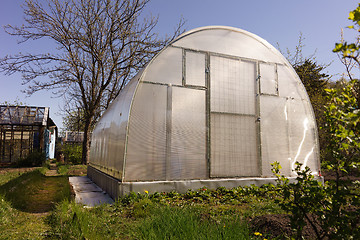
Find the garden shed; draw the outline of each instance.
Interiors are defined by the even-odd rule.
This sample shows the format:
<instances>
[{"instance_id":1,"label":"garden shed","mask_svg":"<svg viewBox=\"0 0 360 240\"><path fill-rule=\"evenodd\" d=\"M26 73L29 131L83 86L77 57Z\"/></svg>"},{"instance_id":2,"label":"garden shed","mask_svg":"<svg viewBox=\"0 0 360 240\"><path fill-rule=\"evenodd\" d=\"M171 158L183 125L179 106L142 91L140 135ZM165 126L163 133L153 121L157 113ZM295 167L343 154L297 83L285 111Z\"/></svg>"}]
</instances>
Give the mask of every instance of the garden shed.
<instances>
[{"instance_id":1,"label":"garden shed","mask_svg":"<svg viewBox=\"0 0 360 240\"><path fill-rule=\"evenodd\" d=\"M282 173L289 177L294 177L292 170L297 161L311 168L314 174L318 175L320 167L317 129L313 110L305 89L293 68L280 52L263 39L249 32L236 28L220 26L210 26L195 29L182 34L153 58L144 69L131 80L100 119L93 132L88 171L88 176L114 198L133 191L142 193L146 191L150 192L175 191L184 192L189 189L197 189L203 186L210 188L225 187L254 184L258 185L275 181L271 170L271 163L278 161L282 167Z\"/></svg>"},{"instance_id":2,"label":"garden shed","mask_svg":"<svg viewBox=\"0 0 360 240\"><path fill-rule=\"evenodd\" d=\"M55 124L49 116L49 107L23 106L18 106L0 105L0 165L6 165L13 164L29 155L34 150L44 152L47 158L54 158L55 150L55 143L57 131L57 128Z\"/></svg>"}]
</instances>

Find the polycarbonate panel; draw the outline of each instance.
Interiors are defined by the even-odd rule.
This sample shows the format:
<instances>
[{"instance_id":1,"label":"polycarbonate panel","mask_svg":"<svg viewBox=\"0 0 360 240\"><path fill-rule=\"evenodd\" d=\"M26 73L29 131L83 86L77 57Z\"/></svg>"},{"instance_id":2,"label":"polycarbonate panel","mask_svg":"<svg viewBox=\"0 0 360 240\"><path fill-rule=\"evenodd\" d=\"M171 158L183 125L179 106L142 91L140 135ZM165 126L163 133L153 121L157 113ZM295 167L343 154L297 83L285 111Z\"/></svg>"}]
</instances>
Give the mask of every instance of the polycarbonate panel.
<instances>
[{"instance_id":1,"label":"polycarbonate panel","mask_svg":"<svg viewBox=\"0 0 360 240\"><path fill-rule=\"evenodd\" d=\"M271 168L271 163L279 162L282 167L282 171L281 172L287 176L291 173L290 168L291 163L288 130L288 112L287 99L271 96L266 96L262 95L260 99L261 137L262 170L262 175L267 177L272 176Z\"/></svg>"},{"instance_id":2,"label":"polycarbonate panel","mask_svg":"<svg viewBox=\"0 0 360 240\"><path fill-rule=\"evenodd\" d=\"M100 166L104 167L101 170L116 178L121 179L123 168L124 154L126 131L131 101L133 97L141 72L131 80L109 107L97 124L92 134L92 140L89 163L96 164L92 166L98 168Z\"/></svg>"},{"instance_id":3,"label":"polycarbonate panel","mask_svg":"<svg viewBox=\"0 0 360 240\"><path fill-rule=\"evenodd\" d=\"M170 179L204 179L208 177L207 171L206 148L206 118L205 95L205 91L186 88L174 87L172 89L172 99L171 142L171 151L170 172Z\"/></svg>"},{"instance_id":4,"label":"polycarbonate panel","mask_svg":"<svg viewBox=\"0 0 360 240\"><path fill-rule=\"evenodd\" d=\"M257 157L257 147L255 117L226 114L211 113L211 177L234 177L255 176L259 176L259 167Z\"/></svg>"},{"instance_id":5,"label":"polycarbonate panel","mask_svg":"<svg viewBox=\"0 0 360 240\"><path fill-rule=\"evenodd\" d=\"M187 85L190 85L201 86L205 87L205 54L195 52L187 51L185 57L185 81Z\"/></svg>"},{"instance_id":6,"label":"polycarbonate panel","mask_svg":"<svg viewBox=\"0 0 360 240\"><path fill-rule=\"evenodd\" d=\"M167 47L157 55L150 63L144 72L144 76L143 81L147 81L156 83L173 84L178 85L182 85L182 49L170 47Z\"/></svg>"},{"instance_id":7,"label":"polycarbonate panel","mask_svg":"<svg viewBox=\"0 0 360 240\"><path fill-rule=\"evenodd\" d=\"M300 80L294 71L294 70L287 66L283 65L279 65L277 66L278 78L278 86L279 96L282 97L289 97L297 99L308 99L306 91L303 86Z\"/></svg>"},{"instance_id":8,"label":"polycarbonate panel","mask_svg":"<svg viewBox=\"0 0 360 240\"><path fill-rule=\"evenodd\" d=\"M317 158L318 160L318 148L316 142L316 125L315 120L312 116L310 106L308 102L304 100L299 100L293 99L289 101L289 108L288 112L289 124L290 149L291 159L291 168L294 169L297 161L309 167L316 173L319 169Z\"/></svg>"},{"instance_id":9,"label":"polycarbonate panel","mask_svg":"<svg viewBox=\"0 0 360 240\"><path fill-rule=\"evenodd\" d=\"M109 164L114 169L122 173L123 169L124 156L125 150L126 134L128 121L131 102L133 98L140 74L135 79L131 81L121 94L125 97L119 97L114 101L114 105L113 110L109 110L115 112L113 116L112 123L110 127L111 131L109 142L110 146L109 151L110 159L112 159Z\"/></svg>"},{"instance_id":10,"label":"polycarbonate panel","mask_svg":"<svg viewBox=\"0 0 360 240\"><path fill-rule=\"evenodd\" d=\"M277 77L275 65L273 64L260 63L259 65L260 69L260 90L262 94L278 95L277 94Z\"/></svg>"},{"instance_id":11,"label":"polycarbonate panel","mask_svg":"<svg viewBox=\"0 0 360 240\"><path fill-rule=\"evenodd\" d=\"M219 27L210 28L199 30L195 30L189 33L183 34L187 37L181 37L172 44L175 46L184 47L186 48L212 52L252 59L256 59L268 62L283 63L284 59L278 51L264 40L257 36L243 30Z\"/></svg>"},{"instance_id":12,"label":"polycarbonate panel","mask_svg":"<svg viewBox=\"0 0 360 240\"><path fill-rule=\"evenodd\" d=\"M211 56L210 61L211 87L210 85L211 93L211 112L224 112L244 114L255 114L255 71L255 63L221 57L215 56Z\"/></svg>"},{"instance_id":13,"label":"polycarbonate panel","mask_svg":"<svg viewBox=\"0 0 360 240\"><path fill-rule=\"evenodd\" d=\"M108 161L108 152L109 154L108 146L109 148L108 141L108 135L110 131L109 128L112 121L112 117L114 113L114 111L106 111L103 115L101 119L98 123L92 135L92 141L90 153L90 163L98 164L106 168L110 167L109 166ZM95 146L96 152L93 156L92 151L94 148Z\"/></svg>"},{"instance_id":14,"label":"polycarbonate panel","mask_svg":"<svg viewBox=\"0 0 360 240\"><path fill-rule=\"evenodd\" d=\"M125 162L125 166L124 181L165 180L166 139L166 123L167 101L167 86L154 84L140 83L138 87L132 104L132 108L130 114L128 135L127 152Z\"/></svg>"}]
</instances>

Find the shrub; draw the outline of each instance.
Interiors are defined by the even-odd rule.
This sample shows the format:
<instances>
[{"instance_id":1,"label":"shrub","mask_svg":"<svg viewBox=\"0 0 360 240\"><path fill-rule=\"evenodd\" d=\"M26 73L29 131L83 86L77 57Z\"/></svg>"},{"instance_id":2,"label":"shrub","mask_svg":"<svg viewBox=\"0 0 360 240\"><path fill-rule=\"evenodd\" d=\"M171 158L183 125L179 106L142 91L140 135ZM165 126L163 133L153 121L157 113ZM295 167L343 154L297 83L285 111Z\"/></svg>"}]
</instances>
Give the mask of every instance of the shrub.
<instances>
[{"instance_id":1,"label":"shrub","mask_svg":"<svg viewBox=\"0 0 360 240\"><path fill-rule=\"evenodd\" d=\"M296 181L291 183L289 179L280 174L280 170L281 166L277 162L273 164L273 171L277 178L277 185L279 193L282 197L276 200L282 208L290 214L291 225L297 240L303 238L303 229L307 222L309 223L316 234L316 239L359 239L360 235L360 221L358 217L360 213L360 200L358 192L358 184L355 182L349 184L342 180L338 179L335 181L327 181L324 185L315 179L308 167L302 168L302 164L296 163L295 171L297 175Z\"/></svg>"},{"instance_id":2,"label":"shrub","mask_svg":"<svg viewBox=\"0 0 360 240\"><path fill-rule=\"evenodd\" d=\"M36 150L36 151L31 152L28 156L20 160L17 164L18 167L37 167L41 166L45 163L46 159L46 157L45 153L41 152Z\"/></svg>"},{"instance_id":3,"label":"shrub","mask_svg":"<svg viewBox=\"0 0 360 240\"><path fill-rule=\"evenodd\" d=\"M82 152L82 147L81 145L73 144L65 144L63 148L64 157L66 162L74 164L81 164Z\"/></svg>"}]
</instances>

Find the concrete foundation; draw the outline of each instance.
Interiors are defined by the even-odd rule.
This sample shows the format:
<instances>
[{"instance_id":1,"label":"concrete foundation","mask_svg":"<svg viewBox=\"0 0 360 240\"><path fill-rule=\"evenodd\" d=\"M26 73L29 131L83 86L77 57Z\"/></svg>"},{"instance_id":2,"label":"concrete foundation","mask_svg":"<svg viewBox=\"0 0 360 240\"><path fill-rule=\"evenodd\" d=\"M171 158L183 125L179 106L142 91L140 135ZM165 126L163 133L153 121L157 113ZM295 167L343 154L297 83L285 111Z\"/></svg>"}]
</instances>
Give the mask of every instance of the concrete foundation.
<instances>
[{"instance_id":1,"label":"concrete foundation","mask_svg":"<svg viewBox=\"0 0 360 240\"><path fill-rule=\"evenodd\" d=\"M122 182L88 165L88 177L102 189L108 193L114 200L131 192L140 193L142 194L146 192L150 194L157 192L168 192L175 191L180 193L184 193L190 189L195 190L205 187L214 190L220 187L231 188L242 186L247 186L254 185L259 186L270 183L275 184L276 182L276 178L262 178L258 177L242 178L221 178L202 180L190 180L168 181L159 181L137 182ZM289 177L290 181L294 181L297 177ZM323 181L321 176L318 181Z\"/></svg>"},{"instance_id":2,"label":"concrete foundation","mask_svg":"<svg viewBox=\"0 0 360 240\"><path fill-rule=\"evenodd\" d=\"M121 183L119 180L112 177L88 165L87 174L88 177L98 186L104 191L108 193L114 200L118 198L119 196L123 196L120 193L119 186Z\"/></svg>"}]
</instances>

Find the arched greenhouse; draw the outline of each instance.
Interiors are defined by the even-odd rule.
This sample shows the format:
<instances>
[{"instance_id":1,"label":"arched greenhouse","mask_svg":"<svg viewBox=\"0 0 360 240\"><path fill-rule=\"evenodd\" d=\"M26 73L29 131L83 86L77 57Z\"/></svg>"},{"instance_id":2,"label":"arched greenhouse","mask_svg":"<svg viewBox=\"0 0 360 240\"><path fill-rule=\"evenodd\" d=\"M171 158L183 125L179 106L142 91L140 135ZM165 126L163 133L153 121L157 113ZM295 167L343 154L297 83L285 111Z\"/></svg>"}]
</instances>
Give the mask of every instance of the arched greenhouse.
<instances>
[{"instance_id":1,"label":"arched greenhouse","mask_svg":"<svg viewBox=\"0 0 360 240\"><path fill-rule=\"evenodd\" d=\"M211 26L194 29L181 35L152 59L147 66L132 79L103 115L93 132L88 171L88 176L114 198L121 196L131 191L140 192L158 192L175 190L180 192L205 186L209 188L226 187L254 184L259 185L274 181L270 164L276 161L280 162L283 174L294 178L292 170L297 161L309 166L316 175L320 170L318 138L314 113L305 89L295 71L281 53L260 37L241 29L219 26Z\"/></svg>"}]
</instances>

